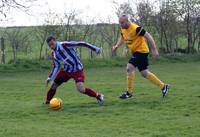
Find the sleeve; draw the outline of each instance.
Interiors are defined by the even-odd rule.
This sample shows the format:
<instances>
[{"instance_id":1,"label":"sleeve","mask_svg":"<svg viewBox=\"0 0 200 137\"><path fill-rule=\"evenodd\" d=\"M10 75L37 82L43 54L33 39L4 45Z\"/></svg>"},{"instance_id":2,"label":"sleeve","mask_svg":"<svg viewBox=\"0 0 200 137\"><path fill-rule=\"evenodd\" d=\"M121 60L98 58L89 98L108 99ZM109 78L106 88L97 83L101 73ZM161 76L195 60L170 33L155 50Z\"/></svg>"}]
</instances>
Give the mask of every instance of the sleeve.
<instances>
[{"instance_id":1,"label":"sleeve","mask_svg":"<svg viewBox=\"0 0 200 137\"><path fill-rule=\"evenodd\" d=\"M64 46L71 47L71 48L78 47L85 47L90 49L98 54L100 52L100 48L89 43L87 43L83 41L78 42L76 41L71 41L69 42L68 41L60 43Z\"/></svg>"},{"instance_id":2,"label":"sleeve","mask_svg":"<svg viewBox=\"0 0 200 137\"><path fill-rule=\"evenodd\" d=\"M58 60L56 58L55 60L54 53L53 51L52 54L52 59L54 66L51 71L48 77L49 78L47 79L52 81L55 77L57 73L60 68L60 64Z\"/></svg>"},{"instance_id":3,"label":"sleeve","mask_svg":"<svg viewBox=\"0 0 200 137\"><path fill-rule=\"evenodd\" d=\"M146 32L142 27L137 27L136 30L136 34L140 36L144 36Z\"/></svg>"}]
</instances>

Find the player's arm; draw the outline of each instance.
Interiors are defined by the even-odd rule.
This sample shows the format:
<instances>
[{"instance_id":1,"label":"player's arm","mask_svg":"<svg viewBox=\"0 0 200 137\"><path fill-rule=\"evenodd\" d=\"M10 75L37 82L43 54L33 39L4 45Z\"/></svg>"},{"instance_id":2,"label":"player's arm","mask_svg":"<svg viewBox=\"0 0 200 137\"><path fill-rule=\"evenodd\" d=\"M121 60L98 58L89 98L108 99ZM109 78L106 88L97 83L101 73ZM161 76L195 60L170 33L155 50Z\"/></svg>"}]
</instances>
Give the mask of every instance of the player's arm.
<instances>
[{"instance_id":1,"label":"player's arm","mask_svg":"<svg viewBox=\"0 0 200 137\"><path fill-rule=\"evenodd\" d=\"M137 27L136 31L137 35L142 36L144 36L147 41L150 48L154 57L158 57L159 55L158 50L157 50L155 42L152 36L141 27Z\"/></svg>"},{"instance_id":2,"label":"player's arm","mask_svg":"<svg viewBox=\"0 0 200 137\"><path fill-rule=\"evenodd\" d=\"M159 57L159 54L154 40L152 36L147 32L146 32L144 36L148 43L150 48L151 48L152 55L157 58Z\"/></svg>"},{"instance_id":3,"label":"player's arm","mask_svg":"<svg viewBox=\"0 0 200 137\"><path fill-rule=\"evenodd\" d=\"M46 83L48 86L48 83L54 79L57 73L60 68L60 64L58 60L54 58L53 52L52 54L52 60L54 65L47 79Z\"/></svg>"},{"instance_id":4,"label":"player's arm","mask_svg":"<svg viewBox=\"0 0 200 137\"><path fill-rule=\"evenodd\" d=\"M73 48L76 47L85 47L90 49L98 54L101 53L101 48L100 48L89 43L87 43L83 41L78 42L76 41L69 41L71 42L65 41L67 42L62 42L62 45L65 46Z\"/></svg>"},{"instance_id":5,"label":"player's arm","mask_svg":"<svg viewBox=\"0 0 200 137\"><path fill-rule=\"evenodd\" d=\"M112 51L115 52L123 43L123 39L121 35L120 36L118 39L117 43L116 43L114 47L113 45Z\"/></svg>"}]
</instances>

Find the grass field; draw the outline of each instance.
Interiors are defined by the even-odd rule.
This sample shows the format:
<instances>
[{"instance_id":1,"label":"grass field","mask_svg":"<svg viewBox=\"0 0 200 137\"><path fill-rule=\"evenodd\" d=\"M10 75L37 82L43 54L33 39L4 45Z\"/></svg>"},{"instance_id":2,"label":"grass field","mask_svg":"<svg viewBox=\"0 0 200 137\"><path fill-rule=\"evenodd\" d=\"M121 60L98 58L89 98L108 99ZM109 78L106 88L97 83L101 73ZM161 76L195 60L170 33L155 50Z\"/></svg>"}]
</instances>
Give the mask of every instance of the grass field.
<instances>
[{"instance_id":1,"label":"grass field","mask_svg":"<svg viewBox=\"0 0 200 137\"><path fill-rule=\"evenodd\" d=\"M133 99L123 100L118 99L119 94L125 89L126 72L124 67L86 69L86 85L102 92L105 96L105 103L102 107L97 104L95 99L81 94L76 91L72 80L67 83L62 85L55 96L62 98L64 104L61 110L57 111L53 111L46 106L42 104L45 93L44 83L48 72L44 71L33 72L29 71L25 72L0 72L0 137L86 137L200 137L200 63L166 63L164 64L157 64L150 67L153 72L162 79L171 84L171 90L168 97L163 99L161 95L160 89L141 77L137 71L136 76L135 91Z\"/></svg>"}]
</instances>

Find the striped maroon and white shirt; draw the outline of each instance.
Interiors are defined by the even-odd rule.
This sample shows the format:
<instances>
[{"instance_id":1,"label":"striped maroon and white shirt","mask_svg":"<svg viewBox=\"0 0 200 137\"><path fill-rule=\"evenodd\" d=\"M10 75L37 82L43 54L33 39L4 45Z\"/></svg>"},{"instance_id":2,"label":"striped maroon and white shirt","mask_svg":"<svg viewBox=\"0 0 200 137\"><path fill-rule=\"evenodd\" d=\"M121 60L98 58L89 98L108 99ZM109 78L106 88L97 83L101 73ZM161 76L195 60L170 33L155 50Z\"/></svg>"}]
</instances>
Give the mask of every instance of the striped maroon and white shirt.
<instances>
[{"instance_id":1,"label":"striped maroon and white shirt","mask_svg":"<svg viewBox=\"0 0 200 137\"><path fill-rule=\"evenodd\" d=\"M53 80L55 77L57 73L60 68L60 63L62 62L64 66L64 70L67 72L75 72L79 71L83 69L83 65L80 60L77 54L74 49L76 47L85 47L90 49L97 53L97 54L100 53L100 48L97 47L88 43L84 42L79 42L73 41L67 42L69 41L61 42L57 41L56 43L56 47L52 52L52 58L54 66L52 70L49 75L48 79L51 80Z\"/></svg>"}]
</instances>

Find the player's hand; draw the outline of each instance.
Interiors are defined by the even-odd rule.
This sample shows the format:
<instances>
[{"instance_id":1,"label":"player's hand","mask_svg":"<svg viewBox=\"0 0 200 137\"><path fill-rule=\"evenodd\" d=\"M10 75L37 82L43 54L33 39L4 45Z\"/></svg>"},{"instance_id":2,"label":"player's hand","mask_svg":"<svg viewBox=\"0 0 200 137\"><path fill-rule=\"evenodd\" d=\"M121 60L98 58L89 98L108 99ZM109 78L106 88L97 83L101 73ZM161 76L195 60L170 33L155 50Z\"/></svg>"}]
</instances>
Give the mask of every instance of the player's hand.
<instances>
[{"instance_id":1,"label":"player's hand","mask_svg":"<svg viewBox=\"0 0 200 137\"><path fill-rule=\"evenodd\" d=\"M152 54L154 58L159 59L159 54L157 50L152 50Z\"/></svg>"},{"instance_id":2,"label":"player's hand","mask_svg":"<svg viewBox=\"0 0 200 137\"><path fill-rule=\"evenodd\" d=\"M48 87L48 83L49 84L51 80L49 79L47 79L46 82L46 87Z\"/></svg>"},{"instance_id":3,"label":"player's hand","mask_svg":"<svg viewBox=\"0 0 200 137\"><path fill-rule=\"evenodd\" d=\"M116 45L112 47L112 52L116 52L116 51L118 48L118 46Z\"/></svg>"},{"instance_id":4,"label":"player's hand","mask_svg":"<svg viewBox=\"0 0 200 137\"><path fill-rule=\"evenodd\" d=\"M101 54L102 52L102 48L99 48L96 52L96 54Z\"/></svg>"}]
</instances>

